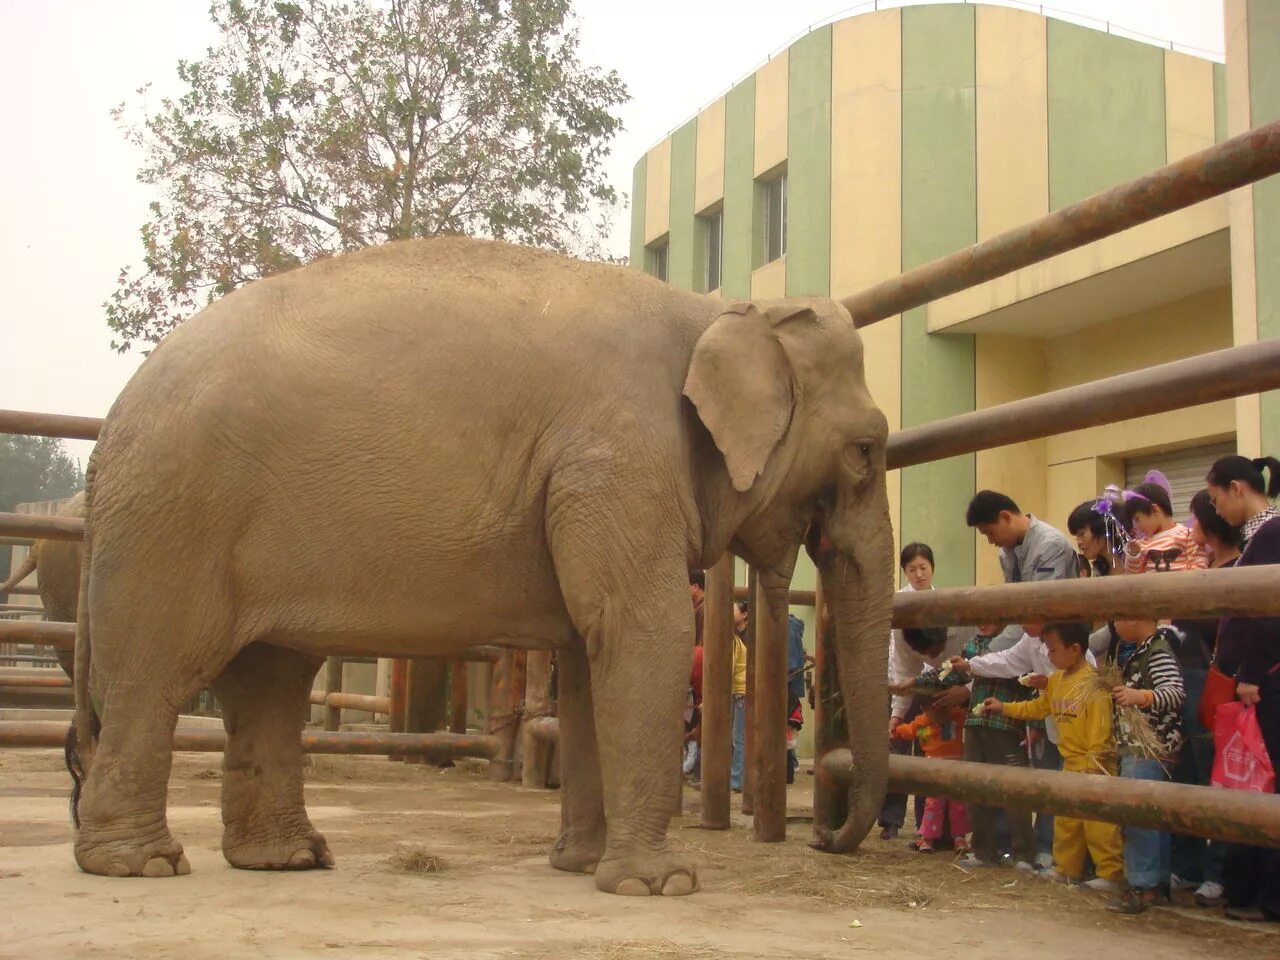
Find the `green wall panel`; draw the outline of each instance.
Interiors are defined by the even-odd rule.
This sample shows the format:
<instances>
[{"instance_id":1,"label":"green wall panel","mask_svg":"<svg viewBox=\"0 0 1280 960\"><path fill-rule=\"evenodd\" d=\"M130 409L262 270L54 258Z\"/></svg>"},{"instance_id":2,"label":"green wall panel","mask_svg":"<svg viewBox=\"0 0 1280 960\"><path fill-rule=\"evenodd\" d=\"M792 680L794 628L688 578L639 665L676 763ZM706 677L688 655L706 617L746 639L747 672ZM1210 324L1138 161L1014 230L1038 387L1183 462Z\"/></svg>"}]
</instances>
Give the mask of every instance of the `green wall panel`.
<instances>
[{"instance_id":1,"label":"green wall panel","mask_svg":"<svg viewBox=\"0 0 1280 960\"><path fill-rule=\"evenodd\" d=\"M645 219L647 188L647 154L642 156L633 169L633 183L630 201L631 221L629 266L633 269L643 271L646 265L645 248Z\"/></svg>"},{"instance_id":2,"label":"green wall panel","mask_svg":"<svg viewBox=\"0 0 1280 960\"><path fill-rule=\"evenodd\" d=\"M1163 49L1061 21L1049 19L1047 58L1050 206L1056 210L1103 189L1150 172L1166 163Z\"/></svg>"},{"instance_id":3,"label":"green wall panel","mask_svg":"<svg viewBox=\"0 0 1280 960\"><path fill-rule=\"evenodd\" d=\"M754 74L726 93L725 120L724 199L722 293L727 298L749 298L751 290L753 211L754 195L755 81Z\"/></svg>"},{"instance_id":4,"label":"green wall panel","mask_svg":"<svg viewBox=\"0 0 1280 960\"><path fill-rule=\"evenodd\" d=\"M1257 182L1253 188L1255 260L1258 337L1263 340L1280 336L1280 276L1273 266L1280 262L1280 183L1273 177ZM1249 80L1251 123L1254 127L1280 118L1280 3L1249 2L1248 7ZM1261 446L1263 454L1280 456L1280 392L1272 391L1261 395Z\"/></svg>"},{"instance_id":5,"label":"green wall panel","mask_svg":"<svg viewBox=\"0 0 1280 960\"><path fill-rule=\"evenodd\" d=\"M701 257L698 249L694 207L695 198L697 123L696 117L676 130L671 136L671 171L668 270L670 283L682 289L697 290L701 285Z\"/></svg>"},{"instance_id":6,"label":"green wall panel","mask_svg":"<svg viewBox=\"0 0 1280 960\"><path fill-rule=\"evenodd\" d=\"M808 34L789 48L788 103L788 220L786 292L789 296L827 296L830 290L831 234L831 153L832 29L827 25Z\"/></svg>"},{"instance_id":7,"label":"green wall panel","mask_svg":"<svg viewBox=\"0 0 1280 960\"><path fill-rule=\"evenodd\" d=\"M1214 102L1215 142L1221 142L1228 138L1227 129L1227 94L1226 71L1225 65L1215 63L1212 67Z\"/></svg>"},{"instance_id":8,"label":"green wall panel","mask_svg":"<svg viewBox=\"0 0 1280 960\"><path fill-rule=\"evenodd\" d=\"M977 241L975 53L974 7L968 6L905 7L902 12L902 268L907 270ZM974 537L964 521L965 508L974 491L975 458L970 455L902 470L901 541L922 540L934 547L938 585L970 585L974 580ZM909 427L973 410L975 394L973 337L929 335L926 326L926 307L904 314L902 325L902 427Z\"/></svg>"}]
</instances>

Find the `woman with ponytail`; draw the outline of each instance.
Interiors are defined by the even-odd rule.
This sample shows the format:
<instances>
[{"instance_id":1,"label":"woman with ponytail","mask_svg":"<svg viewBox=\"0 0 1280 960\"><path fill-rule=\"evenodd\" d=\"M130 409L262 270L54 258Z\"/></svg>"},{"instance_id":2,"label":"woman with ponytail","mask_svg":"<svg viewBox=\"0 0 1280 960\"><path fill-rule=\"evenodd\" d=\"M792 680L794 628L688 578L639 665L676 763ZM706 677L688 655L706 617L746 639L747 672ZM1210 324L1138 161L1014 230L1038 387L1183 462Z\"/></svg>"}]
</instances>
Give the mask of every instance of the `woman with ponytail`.
<instances>
[{"instance_id":1,"label":"woman with ponytail","mask_svg":"<svg viewBox=\"0 0 1280 960\"><path fill-rule=\"evenodd\" d=\"M1280 563L1280 515L1270 501L1280 492L1280 462L1271 456L1253 459L1230 455L1215 462L1207 477L1208 491L1217 513L1229 524L1241 528L1242 552L1235 566L1242 567ZM1250 618L1229 617L1222 620L1218 632L1217 667L1237 681L1236 694L1241 703L1256 706L1258 720L1271 761L1280 765L1280 617ZM1234 845L1228 854L1224 875L1229 916L1236 919L1280 921L1280 851Z\"/></svg>"}]
</instances>

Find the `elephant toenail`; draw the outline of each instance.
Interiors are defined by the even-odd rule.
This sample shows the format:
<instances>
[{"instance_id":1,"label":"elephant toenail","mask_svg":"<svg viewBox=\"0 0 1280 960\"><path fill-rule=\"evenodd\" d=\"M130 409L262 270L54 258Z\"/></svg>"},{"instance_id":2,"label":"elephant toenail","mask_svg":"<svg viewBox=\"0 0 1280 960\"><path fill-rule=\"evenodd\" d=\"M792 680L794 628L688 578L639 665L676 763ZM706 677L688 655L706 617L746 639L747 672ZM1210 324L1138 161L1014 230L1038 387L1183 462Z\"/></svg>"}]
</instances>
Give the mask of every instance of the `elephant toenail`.
<instances>
[{"instance_id":1,"label":"elephant toenail","mask_svg":"<svg viewBox=\"0 0 1280 960\"><path fill-rule=\"evenodd\" d=\"M290 857L288 863L288 868L293 869L308 869L316 866L316 859L314 853L309 850L300 850L293 853Z\"/></svg>"},{"instance_id":2,"label":"elephant toenail","mask_svg":"<svg viewBox=\"0 0 1280 960\"><path fill-rule=\"evenodd\" d=\"M118 861L112 863L105 872L106 876L117 877L128 877L132 875L130 869L123 863Z\"/></svg>"},{"instance_id":3,"label":"elephant toenail","mask_svg":"<svg viewBox=\"0 0 1280 960\"><path fill-rule=\"evenodd\" d=\"M191 867L184 853L179 858L176 868L176 874L179 876L185 876L191 874Z\"/></svg>"},{"instance_id":4,"label":"elephant toenail","mask_svg":"<svg viewBox=\"0 0 1280 960\"><path fill-rule=\"evenodd\" d=\"M624 880L619 883L615 891L616 894L624 896L648 896L652 894L650 887L644 880L632 877Z\"/></svg>"},{"instance_id":5,"label":"elephant toenail","mask_svg":"<svg viewBox=\"0 0 1280 960\"><path fill-rule=\"evenodd\" d=\"M662 888L662 896L684 896L694 892L698 889L696 878L684 872L677 872L668 877Z\"/></svg>"},{"instance_id":6,"label":"elephant toenail","mask_svg":"<svg viewBox=\"0 0 1280 960\"><path fill-rule=\"evenodd\" d=\"M169 861L161 857L153 857L147 861L143 868L142 873L143 877L170 877L175 875L175 868Z\"/></svg>"}]
</instances>

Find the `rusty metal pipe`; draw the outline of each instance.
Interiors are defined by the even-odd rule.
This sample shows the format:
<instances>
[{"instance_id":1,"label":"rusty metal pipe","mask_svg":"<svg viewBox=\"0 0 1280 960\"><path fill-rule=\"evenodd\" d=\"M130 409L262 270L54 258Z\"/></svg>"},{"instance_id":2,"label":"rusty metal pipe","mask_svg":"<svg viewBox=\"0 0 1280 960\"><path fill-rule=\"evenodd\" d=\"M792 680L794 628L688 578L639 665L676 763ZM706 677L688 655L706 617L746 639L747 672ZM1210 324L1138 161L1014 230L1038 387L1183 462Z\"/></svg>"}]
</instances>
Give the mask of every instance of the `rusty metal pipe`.
<instances>
[{"instance_id":1,"label":"rusty metal pipe","mask_svg":"<svg viewBox=\"0 0 1280 960\"><path fill-rule=\"evenodd\" d=\"M100 418L84 417L25 411L0 409L0 433L61 438L94 440L98 438L103 422Z\"/></svg>"},{"instance_id":2,"label":"rusty metal pipe","mask_svg":"<svg viewBox=\"0 0 1280 960\"><path fill-rule=\"evenodd\" d=\"M1174 832L1239 843L1280 848L1280 798L1275 795L1058 771L1047 771L959 761L941 763L923 758L891 755L889 789L896 792L935 796L942 795L985 806L1017 806L1056 815ZM818 764L821 775L841 784L849 782L851 754L839 748L826 753Z\"/></svg>"},{"instance_id":3,"label":"rusty metal pipe","mask_svg":"<svg viewBox=\"0 0 1280 960\"><path fill-rule=\"evenodd\" d=\"M75 624L67 623L26 620L0 620L0 643L20 642L41 644L68 650L74 648Z\"/></svg>"},{"instance_id":4,"label":"rusty metal pipe","mask_svg":"<svg viewBox=\"0 0 1280 960\"><path fill-rule=\"evenodd\" d=\"M8 513L0 513L0 533L17 537L30 537L40 539L83 540L85 523L83 519L53 515L49 516Z\"/></svg>"},{"instance_id":5,"label":"rusty metal pipe","mask_svg":"<svg viewBox=\"0 0 1280 960\"><path fill-rule=\"evenodd\" d=\"M553 744L559 741L559 718L550 716L534 717L527 721L525 729L531 737L541 743Z\"/></svg>"},{"instance_id":6,"label":"rusty metal pipe","mask_svg":"<svg viewBox=\"0 0 1280 960\"><path fill-rule=\"evenodd\" d=\"M859 328L1001 276L1280 172L1280 120L1261 126L1127 182L1111 188L970 247L955 252L862 291L842 301Z\"/></svg>"},{"instance_id":7,"label":"rusty metal pipe","mask_svg":"<svg viewBox=\"0 0 1280 960\"><path fill-rule=\"evenodd\" d=\"M896 432L889 437L886 456L889 470L1090 427L1280 388L1280 338L1228 348L1018 400Z\"/></svg>"},{"instance_id":8,"label":"rusty metal pipe","mask_svg":"<svg viewBox=\"0 0 1280 960\"><path fill-rule=\"evenodd\" d=\"M385 715L390 713L391 701L389 697L383 697L336 692L312 691L309 697L310 703L338 710L345 709Z\"/></svg>"},{"instance_id":9,"label":"rusty metal pipe","mask_svg":"<svg viewBox=\"0 0 1280 960\"><path fill-rule=\"evenodd\" d=\"M343 690L344 660L340 657L331 656L326 659L326 674L325 687L320 702L324 703L323 694L341 694ZM326 731L337 732L341 725L341 708L336 705L326 705L324 724ZM312 698L313 703L317 702Z\"/></svg>"},{"instance_id":10,"label":"rusty metal pipe","mask_svg":"<svg viewBox=\"0 0 1280 960\"><path fill-rule=\"evenodd\" d=\"M1171 572L1149 577L1115 577L1020 583L995 586L948 588L916 593L905 592L894 595L893 626L900 628L1033 621L1072 620L1095 622L1120 618L1164 619L1175 617L1216 618L1226 616L1280 616L1280 566Z\"/></svg>"},{"instance_id":11,"label":"rusty metal pipe","mask_svg":"<svg viewBox=\"0 0 1280 960\"><path fill-rule=\"evenodd\" d=\"M0 673L0 688L67 688L71 686L71 679L60 671L48 670L41 670L39 674L27 673L14 674Z\"/></svg>"},{"instance_id":12,"label":"rusty metal pipe","mask_svg":"<svg viewBox=\"0 0 1280 960\"><path fill-rule=\"evenodd\" d=\"M551 713L550 686L552 655L550 650L532 650L527 654L524 702L524 718L521 726L522 752L521 782L524 787L542 789L547 787L550 770L551 744L546 739L535 736L534 727L539 720L547 719Z\"/></svg>"},{"instance_id":13,"label":"rusty metal pipe","mask_svg":"<svg viewBox=\"0 0 1280 960\"><path fill-rule=\"evenodd\" d=\"M463 757L493 758L499 746L493 737L473 735L461 736L447 733L407 734L304 731L302 735L303 752L318 754L405 756L423 755L433 759L453 759ZM0 747L60 748L64 745L68 727L65 723L49 721L0 721ZM214 753L225 748L226 732L216 728L179 727L175 731L173 750Z\"/></svg>"}]
</instances>

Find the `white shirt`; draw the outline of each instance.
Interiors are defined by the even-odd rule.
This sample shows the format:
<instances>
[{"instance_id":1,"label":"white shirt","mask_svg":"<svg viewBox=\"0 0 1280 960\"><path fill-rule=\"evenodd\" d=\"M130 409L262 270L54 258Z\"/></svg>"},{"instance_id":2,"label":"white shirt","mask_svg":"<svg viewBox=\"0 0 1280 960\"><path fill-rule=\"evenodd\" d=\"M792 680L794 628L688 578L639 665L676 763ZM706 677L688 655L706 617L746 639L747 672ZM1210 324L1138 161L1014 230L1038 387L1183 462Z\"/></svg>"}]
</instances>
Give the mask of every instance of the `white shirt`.
<instances>
[{"instance_id":1,"label":"white shirt","mask_svg":"<svg viewBox=\"0 0 1280 960\"><path fill-rule=\"evenodd\" d=\"M928 658L912 649L898 630L893 631L890 650L889 677L891 684L905 683L915 678L927 667L936 668L962 652L965 640L973 633L973 627L952 627L947 629L947 639L942 652L938 657ZM910 708L913 696L894 695L892 701L891 716L905 717Z\"/></svg>"}]
</instances>

